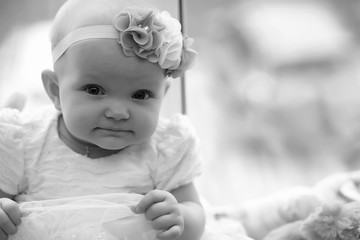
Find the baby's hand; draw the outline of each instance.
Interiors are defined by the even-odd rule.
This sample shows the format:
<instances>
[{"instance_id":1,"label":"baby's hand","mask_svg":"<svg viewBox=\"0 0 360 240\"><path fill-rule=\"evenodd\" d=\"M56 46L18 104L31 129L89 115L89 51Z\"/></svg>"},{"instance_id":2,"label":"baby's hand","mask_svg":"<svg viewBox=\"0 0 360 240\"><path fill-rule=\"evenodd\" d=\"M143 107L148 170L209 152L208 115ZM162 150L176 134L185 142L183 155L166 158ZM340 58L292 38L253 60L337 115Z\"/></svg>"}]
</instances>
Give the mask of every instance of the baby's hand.
<instances>
[{"instance_id":1,"label":"baby's hand","mask_svg":"<svg viewBox=\"0 0 360 240\"><path fill-rule=\"evenodd\" d=\"M8 239L8 236L11 235L15 234L17 231L17 227L21 222L21 214L17 203L7 198L1 198L0 201L0 240L4 240Z\"/></svg>"},{"instance_id":2,"label":"baby's hand","mask_svg":"<svg viewBox=\"0 0 360 240\"><path fill-rule=\"evenodd\" d=\"M182 233L184 229L184 219L181 212L179 205L175 197L170 193L166 191L158 190L153 190L146 194L140 201L134 210L137 213L144 213L147 220L151 221L152 228L159 231L157 238L161 240L166 240L175 239L179 237Z\"/></svg>"}]
</instances>

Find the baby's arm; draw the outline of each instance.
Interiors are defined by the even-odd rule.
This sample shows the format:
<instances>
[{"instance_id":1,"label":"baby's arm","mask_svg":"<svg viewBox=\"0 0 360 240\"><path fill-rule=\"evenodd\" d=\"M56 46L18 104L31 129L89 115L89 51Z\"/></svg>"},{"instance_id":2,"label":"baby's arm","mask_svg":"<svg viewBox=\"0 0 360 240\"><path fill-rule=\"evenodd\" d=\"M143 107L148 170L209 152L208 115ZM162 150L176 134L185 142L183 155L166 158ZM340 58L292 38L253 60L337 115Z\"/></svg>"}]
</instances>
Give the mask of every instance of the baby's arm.
<instances>
[{"instance_id":1,"label":"baby's arm","mask_svg":"<svg viewBox=\"0 0 360 240\"><path fill-rule=\"evenodd\" d=\"M145 213L145 217L151 222L154 229L159 231L157 238L161 240L169 240L173 239L182 240L198 240L203 233L205 222L205 217L204 212L199 200L197 192L194 185L192 183L182 186L170 192L159 190L154 190L145 195L144 197L135 208L135 212L140 213Z\"/></svg>"},{"instance_id":2,"label":"baby's arm","mask_svg":"<svg viewBox=\"0 0 360 240\"><path fill-rule=\"evenodd\" d=\"M13 200L15 196L8 194L4 192L0 188L0 240L4 240L8 239L8 236L17 233L17 227L21 222L21 214L17 203ZM17 109L21 112L24 107L26 102L26 98L23 94L15 93L10 96L0 108L8 108Z\"/></svg>"},{"instance_id":3,"label":"baby's arm","mask_svg":"<svg viewBox=\"0 0 360 240\"><path fill-rule=\"evenodd\" d=\"M0 190L0 240L4 240L8 239L8 236L16 233L17 231L17 227L21 222L21 214L17 203L12 200L14 196L7 194Z\"/></svg>"}]
</instances>

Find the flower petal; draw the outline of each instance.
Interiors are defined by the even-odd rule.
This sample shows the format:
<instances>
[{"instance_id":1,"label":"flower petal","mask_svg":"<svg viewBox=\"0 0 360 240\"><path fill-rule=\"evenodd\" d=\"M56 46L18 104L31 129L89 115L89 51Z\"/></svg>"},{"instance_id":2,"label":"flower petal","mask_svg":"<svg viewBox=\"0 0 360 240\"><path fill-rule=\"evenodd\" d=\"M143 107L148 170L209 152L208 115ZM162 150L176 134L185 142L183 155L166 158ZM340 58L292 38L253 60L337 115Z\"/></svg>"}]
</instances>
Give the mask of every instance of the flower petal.
<instances>
[{"instance_id":1,"label":"flower petal","mask_svg":"<svg viewBox=\"0 0 360 240\"><path fill-rule=\"evenodd\" d=\"M150 40L152 43L152 38L151 34L147 34L149 33L144 29L142 28L137 28L139 29L133 30L131 31L131 35L132 35L135 42L141 45L146 45Z\"/></svg>"},{"instance_id":2,"label":"flower petal","mask_svg":"<svg viewBox=\"0 0 360 240\"><path fill-rule=\"evenodd\" d=\"M126 30L129 27L130 23L130 18L129 14L125 12L126 13L122 13L116 16L115 17L113 23L114 26L117 30L122 31Z\"/></svg>"}]
</instances>

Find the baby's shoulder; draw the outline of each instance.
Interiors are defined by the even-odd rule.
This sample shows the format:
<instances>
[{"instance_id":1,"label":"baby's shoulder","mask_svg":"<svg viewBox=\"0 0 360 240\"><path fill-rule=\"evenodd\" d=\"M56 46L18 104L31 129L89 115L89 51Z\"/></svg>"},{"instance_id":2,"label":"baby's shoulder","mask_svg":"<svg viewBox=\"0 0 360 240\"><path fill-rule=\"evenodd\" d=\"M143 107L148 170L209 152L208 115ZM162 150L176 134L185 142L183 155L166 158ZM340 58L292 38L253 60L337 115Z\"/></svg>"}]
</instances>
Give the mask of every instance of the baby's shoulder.
<instances>
[{"instance_id":1,"label":"baby's shoulder","mask_svg":"<svg viewBox=\"0 0 360 240\"><path fill-rule=\"evenodd\" d=\"M52 107L48 106L44 106L37 109L28 110L28 111L22 113L21 116L21 120L22 124L25 129L24 130L32 131L36 131L43 128L47 128L48 125L55 121L58 117L59 113Z\"/></svg>"},{"instance_id":2,"label":"baby's shoulder","mask_svg":"<svg viewBox=\"0 0 360 240\"><path fill-rule=\"evenodd\" d=\"M199 147L199 141L195 129L189 117L185 115L176 114L171 117L167 119L163 118L160 119L156 131L153 136L153 144L155 144L158 154L162 155L166 155L173 156L173 154L183 153L193 151Z\"/></svg>"},{"instance_id":3,"label":"baby's shoulder","mask_svg":"<svg viewBox=\"0 0 360 240\"><path fill-rule=\"evenodd\" d=\"M21 116L20 118L21 113L18 109L8 108L1 108L0 111L0 122L3 126L4 124L17 125L21 125Z\"/></svg>"},{"instance_id":4,"label":"baby's shoulder","mask_svg":"<svg viewBox=\"0 0 360 240\"><path fill-rule=\"evenodd\" d=\"M185 115L179 114L174 114L172 117L168 118L160 118L159 121L157 128L155 132L154 137L158 140L162 142L163 141L170 138L173 139L181 140L181 141L190 139L196 137L195 129L189 117Z\"/></svg>"}]
</instances>

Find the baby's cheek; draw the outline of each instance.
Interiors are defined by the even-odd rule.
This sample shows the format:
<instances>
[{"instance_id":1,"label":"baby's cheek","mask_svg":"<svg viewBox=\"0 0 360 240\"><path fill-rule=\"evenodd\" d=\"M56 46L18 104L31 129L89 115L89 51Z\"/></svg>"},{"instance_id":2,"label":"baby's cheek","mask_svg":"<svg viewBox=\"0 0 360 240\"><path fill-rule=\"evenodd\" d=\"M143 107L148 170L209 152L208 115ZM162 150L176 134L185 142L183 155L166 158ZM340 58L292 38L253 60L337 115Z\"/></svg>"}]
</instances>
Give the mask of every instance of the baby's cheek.
<instances>
[{"instance_id":1,"label":"baby's cheek","mask_svg":"<svg viewBox=\"0 0 360 240\"><path fill-rule=\"evenodd\" d=\"M136 119L135 126L137 130L138 136L144 139L147 139L151 137L155 131L157 127L158 123L158 118L159 116L155 113L147 113L149 114L144 114Z\"/></svg>"},{"instance_id":2,"label":"baby's cheek","mask_svg":"<svg viewBox=\"0 0 360 240\"><path fill-rule=\"evenodd\" d=\"M84 114L80 114L82 113L79 111L75 111L75 110L68 113L67 117L64 117L64 119L66 126L72 135L80 139L83 139L88 136L88 135L90 131L91 119L90 117L85 117L88 115Z\"/></svg>"}]
</instances>

